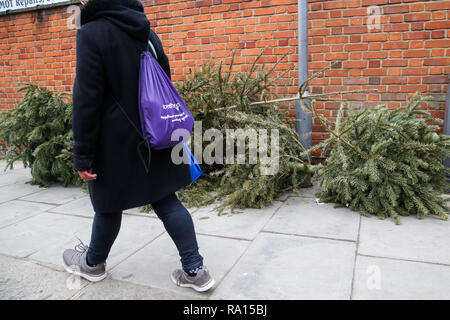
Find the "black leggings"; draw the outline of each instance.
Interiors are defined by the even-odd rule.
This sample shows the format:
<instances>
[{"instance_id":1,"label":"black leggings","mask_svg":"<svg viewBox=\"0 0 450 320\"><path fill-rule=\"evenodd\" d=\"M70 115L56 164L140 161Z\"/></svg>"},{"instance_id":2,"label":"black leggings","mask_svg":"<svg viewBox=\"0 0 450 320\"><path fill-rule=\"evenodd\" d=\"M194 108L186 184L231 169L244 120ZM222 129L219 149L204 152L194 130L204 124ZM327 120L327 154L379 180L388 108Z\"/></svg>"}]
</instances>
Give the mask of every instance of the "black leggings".
<instances>
[{"instance_id":1,"label":"black leggings","mask_svg":"<svg viewBox=\"0 0 450 320\"><path fill-rule=\"evenodd\" d=\"M187 271L197 268L203 264L203 257L199 254L193 222L190 214L178 199L175 194L171 194L152 204L156 214L162 221L166 230L174 242L181 258L181 263L184 270ZM98 264L106 261L111 248L120 230L122 216L122 212L115 212L113 213L95 213L92 229L91 240L88 252L88 260L90 264Z\"/></svg>"}]
</instances>

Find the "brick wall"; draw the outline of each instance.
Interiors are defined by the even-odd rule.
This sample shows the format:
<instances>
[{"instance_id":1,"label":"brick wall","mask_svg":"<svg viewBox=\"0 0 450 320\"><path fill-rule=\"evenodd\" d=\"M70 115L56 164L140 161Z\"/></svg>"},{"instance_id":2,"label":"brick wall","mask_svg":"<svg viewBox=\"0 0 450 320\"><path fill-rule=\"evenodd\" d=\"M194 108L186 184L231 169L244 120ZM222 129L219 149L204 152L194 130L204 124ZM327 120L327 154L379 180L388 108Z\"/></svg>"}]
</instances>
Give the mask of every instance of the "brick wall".
<instances>
[{"instance_id":1,"label":"brick wall","mask_svg":"<svg viewBox=\"0 0 450 320\"><path fill-rule=\"evenodd\" d=\"M54 90L71 92L74 77L75 65L75 31L67 28L67 19L71 14L65 6L58 8L0 16L0 110L13 107L19 102L22 95L16 92L19 82L30 82L44 86Z\"/></svg>"},{"instance_id":2,"label":"brick wall","mask_svg":"<svg viewBox=\"0 0 450 320\"><path fill-rule=\"evenodd\" d=\"M439 101L444 99L450 71L450 1L380 0L363 0L329 1L309 0L309 68L311 73L329 65L334 61L338 62L333 69L326 72L325 77L314 81L311 87L313 93L368 89L376 89L376 92L345 95L349 100L369 106L387 102L390 107L398 107L415 91L433 94ZM290 68L295 68L278 81L276 93L280 96L295 95L297 87L297 0L262 0L258 1L212 0L196 1L154 0L143 1L146 13L153 27L162 40L171 63L174 81L182 81L189 68L196 68L204 61L212 59L224 59L225 63L229 63L233 48L238 48L235 70L246 70L260 52L264 50L263 61L270 65L284 54L290 52L276 70L273 77L277 77ZM67 21L74 14L63 7L30 12L0 16L0 109L12 108L20 99L21 95L16 92L18 82L32 82L60 91L71 91L74 76L75 60L75 29L69 29ZM333 103L317 104L321 113L332 119L336 114L337 105ZM444 118L444 102L434 102L425 107L436 116ZM314 122L313 129L313 143L326 137L321 127ZM292 102L289 106L293 111L295 106Z\"/></svg>"},{"instance_id":3,"label":"brick wall","mask_svg":"<svg viewBox=\"0 0 450 320\"><path fill-rule=\"evenodd\" d=\"M450 70L450 1L380 0L319 1L309 0L310 6L309 18L311 23L309 34L310 70L318 70L329 65L334 61L339 61L335 68L326 72L325 77L313 82L312 91L316 93L329 92L339 92L351 90L376 89L375 93L351 94L344 96L355 104L370 106L384 103L393 108L403 105L408 97L417 91L433 95L437 101L425 107L436 117L444 118L444 101ZM336 117L338 103L326 103L316 105L323 113L330 117ZM327 136L316 123L313 127L313 140L317 142ZM372 5L378 5L378 10L370 9ZM374 25L375 19L379 17L379 25Z\"/></svg>"}]
</instances>

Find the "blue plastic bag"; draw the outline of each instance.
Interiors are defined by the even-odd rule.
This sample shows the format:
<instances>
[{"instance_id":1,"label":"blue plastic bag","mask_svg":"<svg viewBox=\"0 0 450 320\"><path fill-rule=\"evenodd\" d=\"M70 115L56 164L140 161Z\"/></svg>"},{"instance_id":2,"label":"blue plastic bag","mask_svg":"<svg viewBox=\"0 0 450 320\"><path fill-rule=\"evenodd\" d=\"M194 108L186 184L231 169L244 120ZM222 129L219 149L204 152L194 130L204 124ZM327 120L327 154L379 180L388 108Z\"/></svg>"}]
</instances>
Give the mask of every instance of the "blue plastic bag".
<instances>
[{"instance_id":1,"label":"blue plastic bag","mask_svg":"<svg viewBox=\"0 0 450 320\"><path fill-rule=\"evenodd\" d=\"M203 172L198 163L187 144L185 143L184 142L184 146L186 153L186 155L189 161L191 177L191 182L192 182L199 178L203 173Z\"/></svg>"}]
</instances>

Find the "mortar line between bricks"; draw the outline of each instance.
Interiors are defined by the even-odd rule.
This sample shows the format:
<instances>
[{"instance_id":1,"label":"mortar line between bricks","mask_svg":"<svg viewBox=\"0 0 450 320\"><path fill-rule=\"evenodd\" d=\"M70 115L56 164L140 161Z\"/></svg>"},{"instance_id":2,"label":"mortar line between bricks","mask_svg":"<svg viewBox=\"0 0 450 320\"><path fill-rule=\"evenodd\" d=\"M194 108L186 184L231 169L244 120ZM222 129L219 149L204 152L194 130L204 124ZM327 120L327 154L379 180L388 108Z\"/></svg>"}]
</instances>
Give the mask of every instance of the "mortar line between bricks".
<instances>
[{"instance_id":1,"label":"mortar line between bricks","mask_svg":"<svg viewBox=\"0 0 450 320\"><path fill-rule=\"evenodd\" d=\"M354 280L356 272L356 262L358 254L359 245L360 239L360 232L361 230L362 218L360 214L359 216L358 232L357 239L355 249L355 253L353 269L352 274L351 286L351 290L349 299L352 300L353 300L354 285L355 285Z\"/></svg>"},{"instance_id":2,"label":"mortar line between bricks","mask_svg":"<svg viewBox=\"0 0 450 320\"><path fill-rule=\"evenodd\" d=\"M338 238L326 237L322 236L306 235L279 232L266 230L263 230L259 232L262 233L267 233L279 235L294 236L296 237L307 238L315 239L328 240L343 242L354 243L357 241L355 240L344 239Z\"/></svg>"},{"instance_id":3,"label":"mortar line between bricks","mask_svg":"<svg viewBox=\"0 0 450 320\"><path fill-rule=\"evenodd\" d=\"M426 261L420 260L416 260L401 258L397 258L380 256L363 254L358 254L358 256L365 257L382 259L389 260L407 262L420 263L434 265L449 267L450 267L450 264L435 262Z\"/></svg>"}]
</instances>

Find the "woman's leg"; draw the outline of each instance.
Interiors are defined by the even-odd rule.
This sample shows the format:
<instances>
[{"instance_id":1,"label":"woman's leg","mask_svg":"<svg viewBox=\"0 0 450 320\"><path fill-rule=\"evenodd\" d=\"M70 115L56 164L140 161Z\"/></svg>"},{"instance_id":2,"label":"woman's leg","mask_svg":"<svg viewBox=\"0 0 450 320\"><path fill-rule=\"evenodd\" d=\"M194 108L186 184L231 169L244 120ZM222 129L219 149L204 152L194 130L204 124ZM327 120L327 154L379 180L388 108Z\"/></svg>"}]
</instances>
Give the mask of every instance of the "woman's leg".
<instances>
[{"instance_id":1,"label":"woman's leg","mask_svg":"<svg viewBox=\"0 0 450 320\"><path fill-rule=\"evenodd\" d=\"M203 258L199 253L194 226L191 215L178 199L175 194L171 194L156 202L152 203L152 205L157 215L162 221L165 228L174 242L181 258L181 263L184 271L189 272L201 267L203 264Z\"/></svg>"},{"instance_id":2,"label":"woman's leg","mask_svg":"<svg viewBox=\"0 0 450 320\"><path fill-rule=\"evenodd\" d=\"M95 213L93 221L91 239L87 255L87 263L92 266L106 261L111 248L119 232L121 224L122 212L114 212L112 213Z\"/></svg>"}]
</instances>

